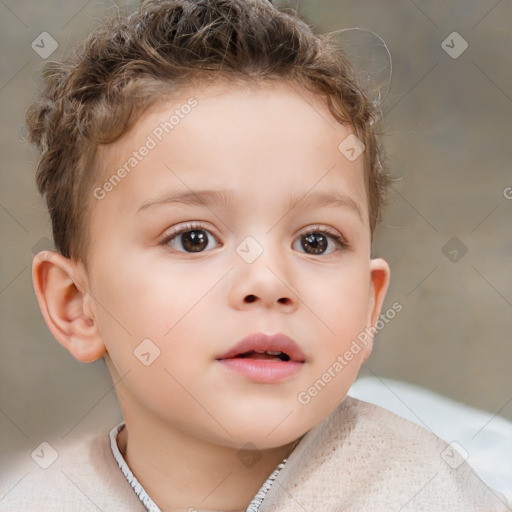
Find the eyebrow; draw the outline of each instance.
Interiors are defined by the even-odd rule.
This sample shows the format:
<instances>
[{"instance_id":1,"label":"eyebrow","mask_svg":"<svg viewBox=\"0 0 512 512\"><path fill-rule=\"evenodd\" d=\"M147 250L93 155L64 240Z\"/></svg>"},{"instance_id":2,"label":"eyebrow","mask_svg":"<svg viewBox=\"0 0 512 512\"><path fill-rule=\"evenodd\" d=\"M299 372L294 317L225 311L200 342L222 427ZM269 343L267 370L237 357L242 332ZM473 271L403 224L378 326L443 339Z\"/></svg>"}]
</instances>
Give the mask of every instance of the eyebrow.
<instances>
[{"instance_id":1,"label":"eyebrow","mask_svg":"<svg viewBox=\"0 0 512 512\"><path fill-rule=\"evenodd\" d=\"M139 209L137 213L159 206L174 204L183 204L193 206L204 206L221 205L225 207L231 207L235 200L235 194L229 191L221 190L200 190L196 191L174 191L157 197L142 205Z\"/></svg>"},{"instance_id":2,"label":"eyebrow","mask_svg":"<svg viewBox=\"0 0 512 512\"><path fill-rule=\"evenodd\" d=\"M197 191L174 191L155 198L143 204L136 213L139 213L160 206L176 204L183 204L191 206L204 206L208 207L218 205L228 208L233 206L236 201L236 194L230 191L224 190L199 190ZM331 206L329 207L347 208L355 212L363 222L363 213L358 203L352 198L344 193L336 192L319 192L291 195L285 205L286 212L298 207L309 208Z\"/></svg>"}]
</instances>

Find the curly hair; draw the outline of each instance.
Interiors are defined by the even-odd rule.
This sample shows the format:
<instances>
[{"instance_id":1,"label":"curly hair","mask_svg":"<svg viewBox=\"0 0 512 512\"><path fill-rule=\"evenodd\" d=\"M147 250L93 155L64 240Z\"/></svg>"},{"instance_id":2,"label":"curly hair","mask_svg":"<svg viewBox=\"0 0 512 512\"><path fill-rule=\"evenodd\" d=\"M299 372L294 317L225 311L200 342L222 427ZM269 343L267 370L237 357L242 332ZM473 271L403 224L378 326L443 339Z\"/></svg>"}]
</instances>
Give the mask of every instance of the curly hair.
<instances>
[{"instance_id":1,"label":"curly hair","mask_svg":"<svg viewBox=\"0 0 512 512\"><path fill-rule=\"evenodd\" d=\"M384 167L381 147L376 132L382 113L357 85L354 70L338 42L330 34L318 35L294 10L276 7L270 0L148 0L134 13L128 16L118 15L107 20L76 49L73 56L65 60L47 63L44 74L45 84L40 95L27 110L26 119L30 142L35 143L41 152L36 174L37 188L46 200L50 216L55 246L61 254L87 265L87 249L90 232L87 218L90 213L93 181L98 178L97 150L102 145L111 144L128 132L143 112L154 103L175 92L222 77L237 85L275 80L288 81L320 96L337 122L353 127L357 136L364 144L365 185L368 198L371 236L380 217L384 194L391 179Z\"/></svg>"}]
</instances>

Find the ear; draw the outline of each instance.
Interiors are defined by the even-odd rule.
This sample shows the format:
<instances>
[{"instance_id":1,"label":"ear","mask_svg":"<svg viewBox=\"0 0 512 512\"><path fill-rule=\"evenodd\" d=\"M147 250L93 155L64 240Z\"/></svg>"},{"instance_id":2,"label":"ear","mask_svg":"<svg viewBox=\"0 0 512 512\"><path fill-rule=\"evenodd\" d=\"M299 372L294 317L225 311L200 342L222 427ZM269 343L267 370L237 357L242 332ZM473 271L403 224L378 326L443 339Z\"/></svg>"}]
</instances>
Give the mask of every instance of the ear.
<instances>
[{"instance_id":1,"label":"ear","mask_svg":"<svg viewBox=\"0 0 512 512\"><path fill-rule=\"evenodd\" d=\"M389 266L386 261L380 258L370 260L370 293L367 320L367 327L372 326L376 323L379 317L388 287L390 279L390 271Z\"/></svg>"},{"instance_id":2,"label":"ear","mask_svg":"<svg viewBox=\"0 0 512 512\"><path fill-rule=\"evenodd\" d=\"M77 264L60 254L52 251L41 251L34 257L32 267L32 278L35 292L43 318L54 337L78 360L84 362L90 362L100 358L106 353L106 347L99 333L94 313L90 304L92 297L87 289L87 283L86 274L82 266Z\"/></svg>"},{"instance_id":3,"label":"ear","mask_svg":"<svg viewBox=\"0 0 512 512\"><path fill-rule=\"evenodd\" d=\"M371 327L374 327L379 318L390 280L390 268L386 261L380 258L370 260L370 286L366 325L369 331L372 331ZM371 337L371 342L368 346L370 349L365 355L364 360L368 358L371 352L373 345L373 334Z\"/></svg>"}]
</instances>

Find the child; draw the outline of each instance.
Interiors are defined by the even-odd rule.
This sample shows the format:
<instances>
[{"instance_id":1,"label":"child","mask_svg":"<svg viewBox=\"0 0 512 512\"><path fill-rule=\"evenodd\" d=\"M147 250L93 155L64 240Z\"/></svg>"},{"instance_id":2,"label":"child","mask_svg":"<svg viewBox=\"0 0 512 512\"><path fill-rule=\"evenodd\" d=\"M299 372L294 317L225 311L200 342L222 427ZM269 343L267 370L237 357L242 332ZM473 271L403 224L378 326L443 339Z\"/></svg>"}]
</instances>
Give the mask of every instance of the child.
<instances>
[{"instance_id":1,"label":"child","mask_svg":"<svg viewBox=\"0 0 512 512\"><path fill-rule=\"evenodd\" d=\"M378 112L357 85L350 64L331 39L315 35L294 13L280 11L267 0L148 0L135 15L116 19L90 37L73 61L53 65L47 75L46 89L27 114L30 137L42 151L36 181L48 204L57 252L43 251L33 259L33 283L42 314L53 335L77 359L86 363L105 356L125 420L109 432L93 433L80 444L63 448L56 470L38 473L24 492L9 495L4 510L203 511L510 511L503 497L485 485L457 452L431 433L376 406L345 396L370 352L389 280L389 266L380 258L371 259L371 241L388 181L376 135Z\"/></svg>"}]
</instances>

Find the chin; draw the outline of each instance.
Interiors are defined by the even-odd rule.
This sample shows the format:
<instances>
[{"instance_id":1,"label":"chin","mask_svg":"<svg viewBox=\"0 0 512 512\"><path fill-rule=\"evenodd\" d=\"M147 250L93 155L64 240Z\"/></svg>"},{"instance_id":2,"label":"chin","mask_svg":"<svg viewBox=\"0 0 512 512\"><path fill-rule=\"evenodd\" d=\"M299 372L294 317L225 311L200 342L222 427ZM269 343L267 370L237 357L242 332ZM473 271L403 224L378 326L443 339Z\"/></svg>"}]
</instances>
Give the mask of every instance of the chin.
<instances>
[{"instance_id":1,"label":"chin","mask_svg":"<svg viewBox=\"0 0 512 512\"><path fill-rule=\"evenodd\" d=\"M227 428L229 434L217 425L214 432L205 433L201 436L204 440L219 445L237 449L246 449L248 442L260 450L273 449L287 445L295 441L318 423L316 418L299 417L298 411L303 412L297 408L283 420L284 417L267 415L255 412L253 416L238 417L233 416Z\"/></svg>"}]
</instances>

